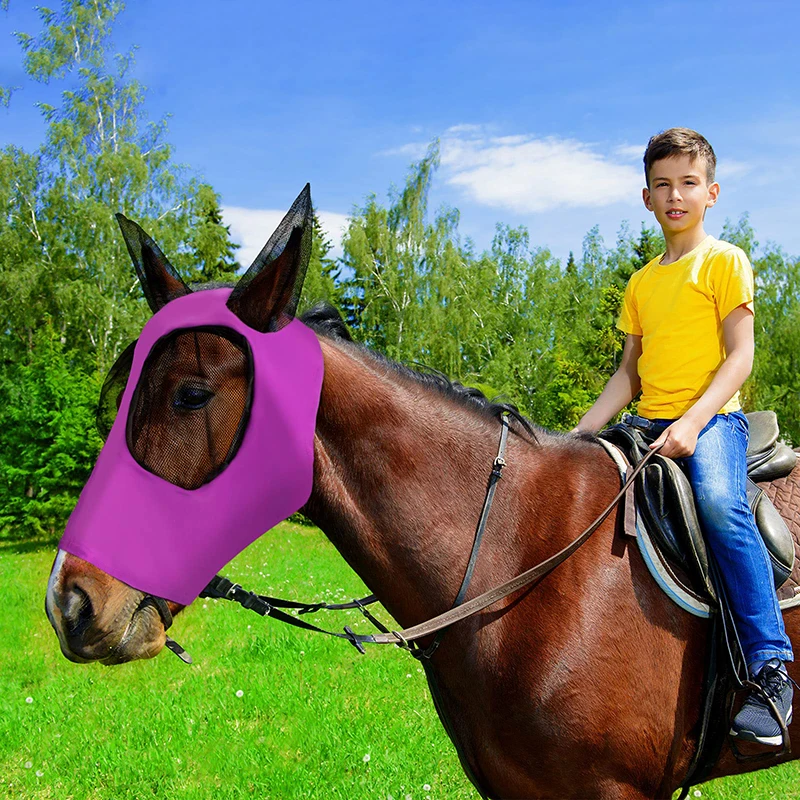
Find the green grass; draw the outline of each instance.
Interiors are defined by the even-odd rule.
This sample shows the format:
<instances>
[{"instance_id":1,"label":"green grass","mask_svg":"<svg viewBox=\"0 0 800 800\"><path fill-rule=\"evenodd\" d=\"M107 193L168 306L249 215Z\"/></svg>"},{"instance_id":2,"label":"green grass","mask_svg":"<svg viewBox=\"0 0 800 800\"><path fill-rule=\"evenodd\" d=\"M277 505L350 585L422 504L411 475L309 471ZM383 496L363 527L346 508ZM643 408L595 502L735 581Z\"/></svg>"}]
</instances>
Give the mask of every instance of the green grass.
<instances>
[{"instance_id":1,"label":"green grass","mask_svg":"<svg viewBox=\"0 0 800 800\"><path fill-rule=\"evenodd\" d=\"M155 660L114 667L72 665L63 658L43 611L43 595L54 550L5 545L0 550L0 578L3 588L0 627L0 797L69 800L252 798L368 798L474 800L478 797L465 777L433 710L419 665L396 648L372 648L364 658L344 642L288 628L223 602L199 601L178 619L171 634L194 656L194 666L186 666L166 650ZM300 599L339 601L366 593L363 586L317 530L286 523L251 546L226 569L224 574L265 593ZM702 797L713 800L800 798L798 767L788 766L701 786ZM320 613L322 621L339 630L346 620ZM347 613L347 619L364 630L360 615Z\"/></svg>"}]
</instances>

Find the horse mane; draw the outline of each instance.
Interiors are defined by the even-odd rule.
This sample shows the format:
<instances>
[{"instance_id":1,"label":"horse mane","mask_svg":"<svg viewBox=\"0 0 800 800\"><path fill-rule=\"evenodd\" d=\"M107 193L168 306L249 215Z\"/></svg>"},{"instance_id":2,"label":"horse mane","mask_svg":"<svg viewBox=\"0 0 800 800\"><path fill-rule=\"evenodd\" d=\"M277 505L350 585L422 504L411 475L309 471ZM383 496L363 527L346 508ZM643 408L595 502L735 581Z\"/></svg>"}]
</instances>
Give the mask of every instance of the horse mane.
<instances>
[{"instance_id":1,"label":"horse mane","mask_svg":"<svg viewBox=\"0 0 800 800\"><path fill-rule=\"evenodd\" d=\"M458 402L463 406L486 417L499 421L503 414L508 414L537 444L539 440L537 433L543 430L525 417L513 404L506 402L497 402L490 400L478 388L466 386L447 377L444 373L424 365L409 366L396 361L353 340L349 330L339 311L328 302L320 302L301 314L300 320L321 336L337 341L346 343L371 357L401 376L412 380Z\"/></svg>"},{"instance_id":2,"label":"horse mane","mask_svg":"<svg viewBox=\"0 0 800 800\"><path fill-rule=\"evenodd\" d=\"M339 311L328 302L321 301L299 315L299 319L320 335L332 340L343 342L369 356L402 377L406 377L447 397L455 400L461 405L499 423L502 414L508 414L519 426L515 433L525 433L538 445L545 430L527 418L512 403L489 400L478 388L466 386L451 379L440 371L422 364L417 364L413 367L396 361L383 354L355 341ZM231 288L233 283L212 281L189 285L194 292L220 288ZM579 438L595 438L580 435Z\"/></svg>"}]
</instances>

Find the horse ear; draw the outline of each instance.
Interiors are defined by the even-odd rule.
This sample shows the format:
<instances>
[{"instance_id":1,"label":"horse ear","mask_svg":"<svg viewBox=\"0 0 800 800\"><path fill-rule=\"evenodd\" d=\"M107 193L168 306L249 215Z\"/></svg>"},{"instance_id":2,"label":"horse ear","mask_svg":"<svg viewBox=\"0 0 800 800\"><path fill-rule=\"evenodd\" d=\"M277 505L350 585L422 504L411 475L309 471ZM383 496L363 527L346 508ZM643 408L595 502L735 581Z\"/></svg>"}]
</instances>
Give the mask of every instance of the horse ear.
<instances>
[{"instance_id":1,"label":"horse ear","mask_svg":"<svg viewBox=\"0 0 800 800\"><path fill-rule=\"evenodd\" d=\"M230 310L249 326L261 332L280 330L294 318L311 253L313 212L311 202L310 185L306 184L277 228L247 271L232 291L227 303Z\"/></svg>"},{"instance_id":2,"label":"horse ear","mask_svg":"<svg viewBox=\"0 0 800 800\"><path fill-rule=\"evenodd\" d=\"M171 300L191 293L191 291L151 237L136 223L117 212L116 218L120 227L129 253L131 257L147 301L154 314Z\"/></svg>"}]
</instances>

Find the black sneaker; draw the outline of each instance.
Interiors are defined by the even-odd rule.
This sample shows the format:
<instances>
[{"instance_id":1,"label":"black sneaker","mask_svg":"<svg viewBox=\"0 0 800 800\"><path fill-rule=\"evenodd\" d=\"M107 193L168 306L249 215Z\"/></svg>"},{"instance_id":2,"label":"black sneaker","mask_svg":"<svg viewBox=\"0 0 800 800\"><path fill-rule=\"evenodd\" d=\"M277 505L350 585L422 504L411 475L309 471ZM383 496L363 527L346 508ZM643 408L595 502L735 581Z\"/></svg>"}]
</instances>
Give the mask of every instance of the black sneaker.
<instances>
[{"instance_id":1,"label":"black sneaker","mask_svg":"<svg viewBox=\"0 0 800 800\"><path fill-rule=\"evenodd\" d=\"M783 742L780 726L774 717L770 708L762 697L755 692L751 692L733 722L730 735L741 740L779 747ZM793 690L792 682L786 673L781 670L781 662L777 659L772 659L764 665L754 680L774 703L780 716L787 726L791 723Z\"/></svg>"}]
</instances>

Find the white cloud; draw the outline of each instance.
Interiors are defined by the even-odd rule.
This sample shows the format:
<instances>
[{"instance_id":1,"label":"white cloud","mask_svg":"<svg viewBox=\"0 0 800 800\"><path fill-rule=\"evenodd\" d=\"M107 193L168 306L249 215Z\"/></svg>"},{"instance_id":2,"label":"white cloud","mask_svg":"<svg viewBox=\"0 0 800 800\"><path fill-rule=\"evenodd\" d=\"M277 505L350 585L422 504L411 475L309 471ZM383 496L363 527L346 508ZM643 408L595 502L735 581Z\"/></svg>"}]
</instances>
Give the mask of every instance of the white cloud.
<instances>
[{"instance_id":1,"label":"white cloud","mask_svg":"<svg viewBox=\"0 0 800 800\"><path fill-rule=\"evenodd\" d=\"M238 261L246 268L251 264L284 216L286 210L260 209L251 209L233 206L223 206L222 213L224 224L230 226L232 239L242 246L237 252ZM342 240L348 219L348 215L327 211L316 211L321 224L333 243L332 257L339 257L342 253Z\"/></svg>"},{"instance_id":2,"label":"white cloud","mask_svg":"<svg viewBox=\"0 0 800 800\"><path fill-rule=\"evenodd\" d=\"M726 159L719 163L716 170L716 174L717 178L721 178L728 179L738 177L747 173L753 169L753 165L747 163L742 161L738 161L730 159Z\"/></svg>"},{"instance_id":3,"label":"white cloud","mask_svg":"<svg viewBox=\"0 0 800 800\"><path fill-rule=\"evenodd\" d=\"M331 257L340 257L342 254L342 240L350 218L349 215L327 211L317 211L321 225L330 238L333 245L331 253Z\"/></svg>"},{"instance_id":4,"label":"white cloud","mask_svg":"<svg viewBox=\"0 0 800 800\"><path fill-rule=\"evenodd\" d=\"M638 204L642 181L640 170L630 164L628 158L620 159L601 153L591 145L572 139L523 135L496 137L475 134L474 126L468 126L467 137L459 134L467 126L454 126L441 140L441 162L446 183L460 188L473 202L492 207L510 209L518 213L537 213L559 208L603 207L615 203Z\"/></svg>"},{"instance_id":5,"label":"white cloud","mask_svg":"<svg viewBox=\"0 0 800 800\"><path fill-rule=\"evenodd\" d=\"M460 124L449 127L445 132L445 135L470 134L480 134L485 130L484 126L476 124Z\"/></svg>"},{"instance_id":6,"label":"white cloud","mask_svg":"<svg viewBox=\"0 0 800 800\"><path fill-rule=\"evenodd\" d=\"M411 159L418 160L424 157L430 145L430 142L412 142L393 148L391 148L377 152L376 155L389 157L394 156L410 157Z\"/></svg>"},{"instance_id":7,"label":"white cloud","mask_svg":"<svg viewBox=\"0 0 800 800\"><path fill-rule=\"evenodd\" d=\"M614 148L614 153L624 160L631 160L636 161L641 164L643 163L643 158L646 147L646 143L641 145L621 145Z\"/></svg>"}]
</instances>

